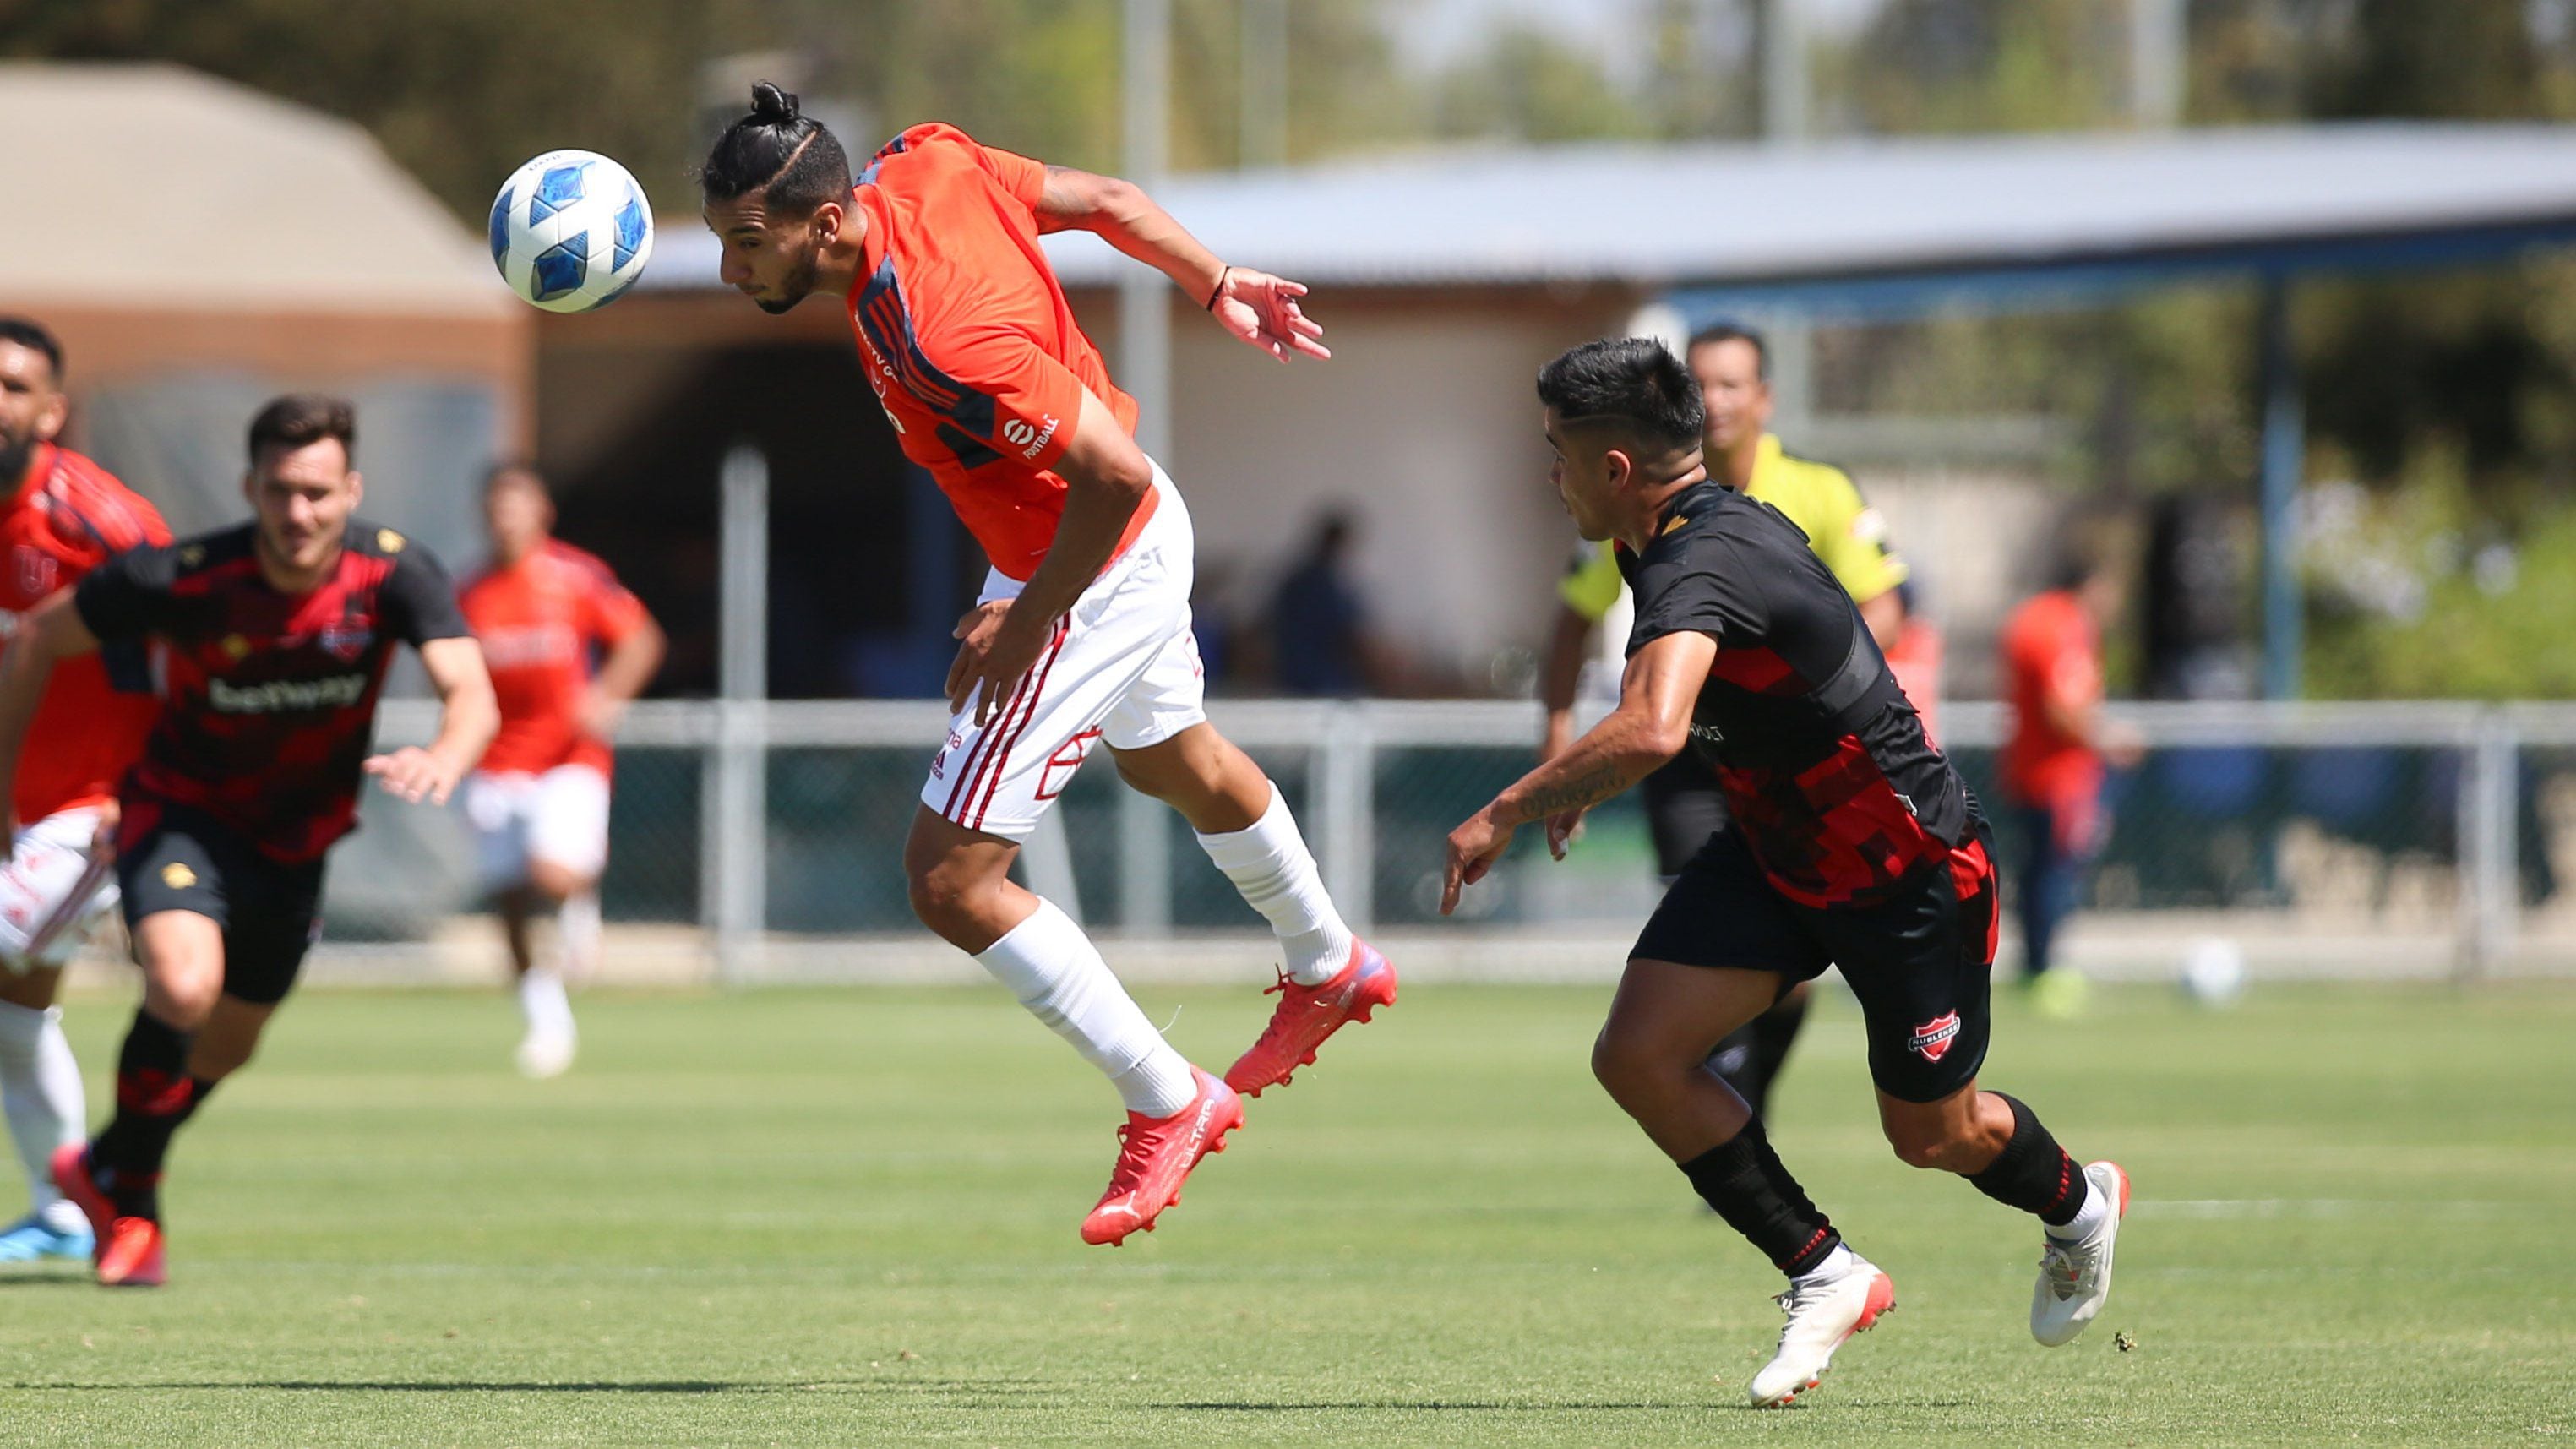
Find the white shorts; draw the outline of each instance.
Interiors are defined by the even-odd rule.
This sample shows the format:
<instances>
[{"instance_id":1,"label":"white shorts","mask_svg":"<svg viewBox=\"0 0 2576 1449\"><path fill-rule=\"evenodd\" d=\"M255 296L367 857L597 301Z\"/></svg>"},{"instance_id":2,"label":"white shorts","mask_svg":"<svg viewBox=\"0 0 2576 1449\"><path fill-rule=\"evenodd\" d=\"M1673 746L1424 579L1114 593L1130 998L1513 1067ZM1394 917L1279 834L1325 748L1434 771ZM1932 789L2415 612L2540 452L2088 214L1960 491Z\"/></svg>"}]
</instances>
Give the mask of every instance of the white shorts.
<instances>
[{"instance_id":1,"label":"white shorts","mask_svg":"<svg viewBox=\"0 0 2576 1449\"><path fill-rule=\"evenodd\" d=\"M486 891L509 888L527 882L532 861L543 861L586 878L597 878L606 863L610 786L602 772L586 764L566 764L540 774L476 772L465 784L464 811L475 835L478 871Z\"/></svg>"},{"instance_id":2,"label":"white shorts","mask_svg":"<svg viewBox=\"0 0 2576 1449\"><path fill-rule=\"evenodd\" d=\"M18 832L0 876L0 959L15 969L64 965L85 937L90 926L119 900L111 853L91 853L101 812L92 806L59 811Z\"/></svg>"},{"instance_id":3,"label":"white shorts","mask_svg":"<svg viewBox=\"0 0 2576 1449\"><path fill-rule=\"evenodd\" d=\"M1205 720L1203 668L1191 628L1194 535L1186 508L1167 475L1156 465L1157 510L1130 548L1081 595L1019 688L987 727L975 726L972 706L953 718L921 796L922 803L951 822L1016 841L1028 836L1098 741L1120 750L1154 746ZM990 574L978 602L1016 597L1023 585L996 571Z\"/></svg>"}]
</instances>

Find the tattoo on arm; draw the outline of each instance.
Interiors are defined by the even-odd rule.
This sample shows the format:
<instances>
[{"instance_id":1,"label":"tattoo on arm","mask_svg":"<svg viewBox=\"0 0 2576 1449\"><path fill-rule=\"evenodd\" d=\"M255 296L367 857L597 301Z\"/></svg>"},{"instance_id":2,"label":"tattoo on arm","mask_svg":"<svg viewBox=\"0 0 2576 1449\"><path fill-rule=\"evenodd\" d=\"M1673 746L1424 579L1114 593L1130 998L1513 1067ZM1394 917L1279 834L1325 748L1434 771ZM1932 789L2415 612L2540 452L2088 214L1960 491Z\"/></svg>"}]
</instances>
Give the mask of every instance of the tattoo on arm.
<instances>
[{"instance_id":1,"label":"tattoo on arm","mask_svg":"<svg viewBox=\"0 0 2576 1449\"><path fill-rule=\"evenodd\" d=\"M1563 811L1589 806L1617 794L1635 782L1629 772L1614 763L1605 763L1573 778L1526 792L1515 802L1514 825L1545 818Z\"/></svg>"}]
</instances>

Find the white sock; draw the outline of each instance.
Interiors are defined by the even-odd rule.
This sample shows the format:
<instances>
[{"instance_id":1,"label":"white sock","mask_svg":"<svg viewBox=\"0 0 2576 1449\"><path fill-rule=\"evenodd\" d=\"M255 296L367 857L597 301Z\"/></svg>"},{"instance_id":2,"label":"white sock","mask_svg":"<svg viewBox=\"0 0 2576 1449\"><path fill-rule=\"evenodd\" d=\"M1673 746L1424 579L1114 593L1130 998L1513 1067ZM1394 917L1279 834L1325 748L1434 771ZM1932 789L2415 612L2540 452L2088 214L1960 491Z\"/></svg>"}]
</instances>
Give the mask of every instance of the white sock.
<instances>
[{"instance_id":1,"label":"white sock","mask_svg":"<svg viewBox=\"0 0 2576 1449\"><path fill-rule=\"evenodd\" d=\"M1836 1281L1861 1264L1862 1260L1845 1244L1837 1244L1824 1260L1806 1274L1798 1275L1792 1279L1793 1284L1816 1285Z\"/></svg>"},{"instance_id":2,"label":"white sock","mask_svg":"<svg viewBox=\"0 0 2576 1449\"><path fill-rule=\"evenodd\" d=\"M599 898L595 890L586 890L566 899L556 912L557 947L562 975L569 981L589 982L598 970L602 938L602 924Z\"/></svg>"},{"instance_id":3,"label":"white sock","mask_svg":"<svg viewBox=\"0 0 2576 1449\"><path fill-rule=\"evenodd\" d=\"M2103 1192L2087 1178L2087 1195L2084 1205L2070 1222L2064 1225L2042 1224L2045 1234L2060 1241L2075 1242L2084 1239L2101 1227L2115 1209L2109 1194Z\"/></svg>"},{"instance_id":4,"label":"white sock","mask_svg":"<svg viewBox=\"0 0 2576 1449\"><path fill-rule=\"evenodd\" d=\"M1332 902L1283 797L1273 783L1270 803L1261 818L1245 830L1216 835L1198 834L1198 843L1248 902L1268 920L1282 945L1289 977L1304 985L1318 985L1349 965L1354 937Z\"/></svg>"},{"instance_id":5,"label":"white sock","mask_svg":"<svg viewBox=\"0 0 2576 1449\"><path fill-rule=\"evenodd\" d=\"M561 972L552 965L538 964L520 976L517 983L517 999L530 1036L573 1038L575 1028Z\"/></svg>"},{"instance_id":6,"label":"white sock","mask_svg":"<svg viewBox=\"0 0 2576 1449\"><path fill-rule=\"evenodd\" d=\"M1186 1109L1198 1095L1190 1063L1161 1037L1082 931L1061 909L1041 898L1037 911L975 958L1028 1009L1110 1079L1129 1111L1158 1119Z\"/></svg>"},{"instance_id":7,"label":"white sock","mask_svg":"<svg viewBox=\"0 0 2576 1449\"><path fill-rule=\"evenodd\" d=\"M29 1185L33 1208L59 1228L81 1223L77 1209L62 1199L51 1181L50 1157L58 1147L82 1139L86 1115L85 1096L79 1069L59 1024L60 1008L38 1010L11 1003L0 1003L0 1092L10 1133Z\"/></svg>"}]
</instances>

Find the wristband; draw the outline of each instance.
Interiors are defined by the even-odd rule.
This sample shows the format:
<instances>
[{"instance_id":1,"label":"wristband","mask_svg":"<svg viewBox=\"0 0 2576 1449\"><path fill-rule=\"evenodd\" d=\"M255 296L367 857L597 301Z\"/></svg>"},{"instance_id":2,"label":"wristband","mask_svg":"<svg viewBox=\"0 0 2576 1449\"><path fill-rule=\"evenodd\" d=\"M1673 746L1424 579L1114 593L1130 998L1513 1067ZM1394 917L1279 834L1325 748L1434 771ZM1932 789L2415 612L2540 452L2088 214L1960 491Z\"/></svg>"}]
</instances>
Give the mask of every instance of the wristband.
<instances>
[{"instance_id":1,"label":"wristband","mask_svg":"<svg viewBox=\"0 0 2576 1449\"><path fill-rule=\"evenodd\" d=\"M1216 303L1224 297L1231 271L1231 265L1222 266L1219 280L1205 305L1205 310L1212 313Z\"/></svg>"}]
</instances>

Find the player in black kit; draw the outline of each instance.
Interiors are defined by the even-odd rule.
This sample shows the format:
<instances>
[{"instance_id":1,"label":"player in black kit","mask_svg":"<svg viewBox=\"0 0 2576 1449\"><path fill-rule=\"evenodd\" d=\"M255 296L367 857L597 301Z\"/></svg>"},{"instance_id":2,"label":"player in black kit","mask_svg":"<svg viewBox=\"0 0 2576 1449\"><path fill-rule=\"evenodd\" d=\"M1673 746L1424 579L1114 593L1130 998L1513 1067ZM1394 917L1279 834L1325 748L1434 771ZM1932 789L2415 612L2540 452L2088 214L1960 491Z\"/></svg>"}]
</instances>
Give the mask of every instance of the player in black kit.
<instances>
[{"instance_id":1,"label":"player in black kit","mask_svg":"<svg viewBox=\"0 0 2576 1449\"><path fill-rule=\"evenodd\" d=\"M1799 983L1837 965L1861 1002L1883 1129L1905 1163L1958 1173L1991 1197L2042 1218L2045 1247L2030 1320L2035 1337L2052 1346L2074 1339L2106 1300L2127 1178L2109 1161L2079 1169L2025 1104L1975 1085L1986 1050L1997 897L1985 827L1975 799L1926 737L1850 598L1779 513L1710 479L1702 463L1698 390L1680 361L1651 339L1587 343L1550 362L1538 380L1559 494L1585 539L1612 541L1638 606L1618 708L1598 726L1507 790L1451 834L1443 913L1504 854L1517 826L1543 820L1559 857L1584 809L1622 791L1688 747L1715 775L1732 817L1678 876L1633 949L1593 1057L1596 1076L1719 1214L1791 1277L1780 1349L1749 1385L1755 1405L1784 1405L1816 1384L1838 1346L1894 1304L1891 1279L1847 1247L1772 1150L1759 1119L1706 1063L1711 1046Z\"/></svg>"},{"instance_id":2,"label":"player in black kit","mask_svg":"<svg viewBox=\"0 0 2576 1449\"><path fill-rule=\"evenodd\" d=\"M124 913L146 989L117 1064L117 1113L93 1143L56 1154L57 1183L92 1219L101 1284L152 1287L167 1276L157 1189L169 1140L221 1079L247 1061L318 931L324 853L355 825L356 795L365 774L405 800L443 802L492 737L499 720L486 670L438 561L400 533L352 518L363 484L351 466L355 428L351 406L330 397L288 396L268 404L251 423L245 493L257 513L253 523L119 556L35 609L18 644L0 658L0 785L14 776L27 726L54 660L106 646L112 662L153 647L166 700L141 760L122 783L117 858ZM385 670L399 642L415 646L444 707L433 744L370 756L369 742Z\"/></svg>"}]
</instances>

